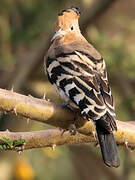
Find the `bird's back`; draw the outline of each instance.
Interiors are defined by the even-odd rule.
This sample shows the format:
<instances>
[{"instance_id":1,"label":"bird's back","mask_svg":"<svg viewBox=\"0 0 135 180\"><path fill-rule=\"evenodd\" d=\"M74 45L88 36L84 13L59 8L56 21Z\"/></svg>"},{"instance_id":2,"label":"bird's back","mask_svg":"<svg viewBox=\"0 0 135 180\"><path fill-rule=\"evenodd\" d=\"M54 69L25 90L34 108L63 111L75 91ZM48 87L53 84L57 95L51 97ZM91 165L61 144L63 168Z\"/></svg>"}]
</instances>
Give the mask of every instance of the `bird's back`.
<instances>
[{"instance_id":1,"label":"bird's back","mask_svg":"<svg viewBox=\"0 0 135 180\"><path fill-rule=\"evenodd\" d=\"M100 55L97 51L96 51L94 47L86 42L74 42L70 43L53 45L53 55L51 49L48 51L47 64L47 71L50 81L54 84L61 96L65 98L70 99L81 109L82 114L86 115L92 120L97 120L104 116L104 119L109 119L109 121L105 120L105 127L110 131L116 129L115 119L115 115L113 103L113 99L110 88L108 82L104 59Z\"/></svg>"}]
</instances>

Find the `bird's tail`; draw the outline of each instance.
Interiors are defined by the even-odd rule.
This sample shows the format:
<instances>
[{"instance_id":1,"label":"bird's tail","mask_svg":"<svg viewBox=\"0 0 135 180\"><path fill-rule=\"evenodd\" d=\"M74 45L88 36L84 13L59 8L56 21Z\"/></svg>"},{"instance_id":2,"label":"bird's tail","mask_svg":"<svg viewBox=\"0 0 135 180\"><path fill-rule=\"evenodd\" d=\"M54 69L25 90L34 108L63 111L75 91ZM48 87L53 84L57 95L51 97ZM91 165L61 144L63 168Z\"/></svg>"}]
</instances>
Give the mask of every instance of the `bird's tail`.
<instances>
[{"instance_id":1,"label":"bird's tail","mask_svg":"<svg viewBox=\"0 0 135 180\"><path fill-rule=\"evenodd\" d=\"M119 167L120 165L120 159L118 155L117 148L117 146L114 138L113 133L111 133L100 127L98 123L96 123L96 129L99 142L100 146L103 159L104 162L107 166L112 167Z\"/></svg>"}]
</instances>

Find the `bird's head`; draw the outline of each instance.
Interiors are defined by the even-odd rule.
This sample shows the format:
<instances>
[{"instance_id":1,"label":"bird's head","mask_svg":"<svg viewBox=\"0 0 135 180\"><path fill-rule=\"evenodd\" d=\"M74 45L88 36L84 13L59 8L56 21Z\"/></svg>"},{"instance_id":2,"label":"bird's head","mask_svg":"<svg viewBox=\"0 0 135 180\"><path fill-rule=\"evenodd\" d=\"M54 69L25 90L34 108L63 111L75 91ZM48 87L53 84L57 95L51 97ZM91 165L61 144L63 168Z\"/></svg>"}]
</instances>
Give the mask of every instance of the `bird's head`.
<instances>
[{"instance_id":1,"label":"bird's head","mask_svg":"<svg viewBox=\"0 0 135 180\"><path fill-rule=\"evenodd\" d=\"M64 10L60 13L58 14L58 18L56 23L55 32L55 33L52 38L52 41L56 39L57 38L67 37L69 38L67 39L72 38L73 34L75 34L80 33L79 24L78 26L78 21L80 14L79 9L76 7L72 6L72 7L66 10Z\"/></svg>"}]
</instances>

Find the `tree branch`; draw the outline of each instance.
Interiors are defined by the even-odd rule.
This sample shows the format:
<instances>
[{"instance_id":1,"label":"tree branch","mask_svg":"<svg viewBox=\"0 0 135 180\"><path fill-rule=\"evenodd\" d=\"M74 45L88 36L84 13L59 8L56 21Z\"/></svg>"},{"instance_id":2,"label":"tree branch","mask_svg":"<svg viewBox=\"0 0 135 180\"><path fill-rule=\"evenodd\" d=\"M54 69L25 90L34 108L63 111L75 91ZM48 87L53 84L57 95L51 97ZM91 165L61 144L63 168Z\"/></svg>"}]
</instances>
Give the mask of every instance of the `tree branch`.
<instances>
[{"instance_id":1,"label":"tree branch","mask_svg":"<svg viewBox=\"0 0 135 180\"><path fill-rule=\"evenodd\" d=\"M14 146L15 145L10 146L6 146L5 149L4 148L4 145L3 148L0 149L2 150L11 150L20 151L28 149L37 148L49 147L56 148L54 147L58 145L69 144L76 144L92 142L96 141L92 138L93 137L82 135L76 135L72 136L68 131L62 134L62 132L58 129L49 129L47 130L36 131L30 132L9 132L8 130L4 131L5 132L0 131L0 145L3 145L9 144L8 143L8 139L6 142L7 137L8 138L13 142L17 141L26 140L26 143L22 143L18 145Z\"/></svg>"},{"instance_id":2,"label":"tree branch","mask_svg":"<svg viewBox=\"0 0 135 180\"><path fill-rule=\"evenodd\" d=\"M42 99L38 99L33 97L30 97L15 93L11 91L0 89L0 111L5 112L12 112L16 114L17 115L21 115L28 118L45 123L58 127L65 129L68 129L69 125L74 123L77 128L79 133L83 133L82 134L91 136L94 141L94 133L93 135L94 129L92 121L88 121L79 116L79 117L74 116L77 114L59 105L56 105L52 103ZM133 149L135 148L135 125L131 122L128 123L126 122L117 121L118 131L114 132L116 140L118 145L125 145L130 148ZM76 117L76 119L75 121L74 119ZM75 139L74 144L76 141Z\"/></svg>"}]
</instances>

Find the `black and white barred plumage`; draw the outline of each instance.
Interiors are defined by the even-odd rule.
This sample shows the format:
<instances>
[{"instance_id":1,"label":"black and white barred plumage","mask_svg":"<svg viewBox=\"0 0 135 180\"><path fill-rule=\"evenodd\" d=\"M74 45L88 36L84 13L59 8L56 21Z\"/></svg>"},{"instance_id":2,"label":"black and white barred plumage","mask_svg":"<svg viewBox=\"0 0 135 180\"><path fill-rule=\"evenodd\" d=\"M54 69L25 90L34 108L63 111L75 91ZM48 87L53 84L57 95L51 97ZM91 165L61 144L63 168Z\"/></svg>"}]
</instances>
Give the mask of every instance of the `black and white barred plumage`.
<instances>
[{"instance_id":1,"label":"black and white barred plumage","mask_svg":"<svg viewBox=\"0 0 135 180\"><path fill-rule=\"evenodd\" d=\"M66 100L70 100L78 106L83 114L87 115L90 119L94 120L98 120L105 115L109 117L109 122L106 121L105 124L107 127L107 129L110 133L112 130L116 130L115 115L113 103L113 99L110 88L108 83L106 70L104 61L102 58L99 60L94 59L88 54L82 51L75 50L70 52L70 51L66 53L60 52L55 57L48 57L46 66L48 75L50 82L54 85L61 97ZM64 47L64 51L66 51L66 47ZM62 47L58 47L58 49L60 48Z\"/></svg>"},{"instance_id":2,"label":"black and white barred plumage","mask_svg":"<svg viewBox=\"0 0 135 180\"><path fill-rule=\"evenodd\" d=\"M66 101L71 100L74 104L80 108L82 114L93 121L95 125L102 154L105 164L111 167L118 167L120 164L119 155L118 157L117 149L113 134L113 130L117 130L114 107L113 99L109 85L107 75L105 64L103 59L93 46L89 44L81 34L78 28L78 24L76 22L76 18L74 22L74 30L76 27L76 32L73 33L69 31L66 23L64 27L64 25L66 17L68 20L68 14L72 13L71 18L74 11L69 10L63 12L58 21L58 25L59 29L54 36L52 45L48 51L46 58L46 69L49 80L53 85L62 98ZM64 29L66 30L61 30L60 25ZM64 17L65 19L60 19ZM66 21L69 23L71 21Z\"/></svg>"}]
</instances>

